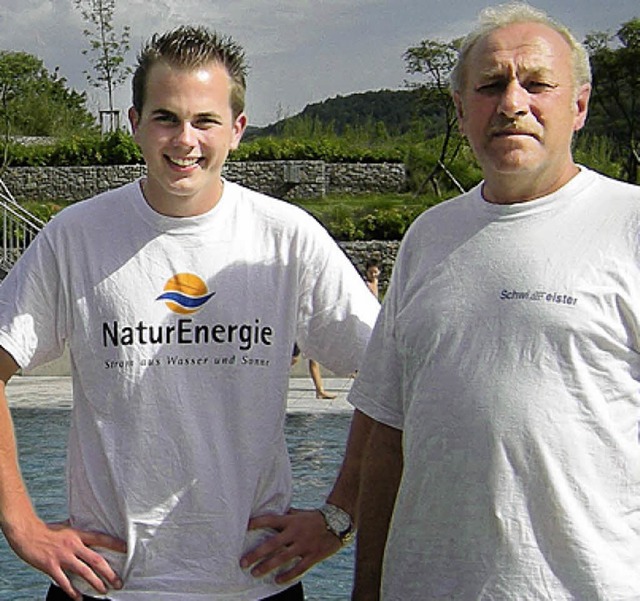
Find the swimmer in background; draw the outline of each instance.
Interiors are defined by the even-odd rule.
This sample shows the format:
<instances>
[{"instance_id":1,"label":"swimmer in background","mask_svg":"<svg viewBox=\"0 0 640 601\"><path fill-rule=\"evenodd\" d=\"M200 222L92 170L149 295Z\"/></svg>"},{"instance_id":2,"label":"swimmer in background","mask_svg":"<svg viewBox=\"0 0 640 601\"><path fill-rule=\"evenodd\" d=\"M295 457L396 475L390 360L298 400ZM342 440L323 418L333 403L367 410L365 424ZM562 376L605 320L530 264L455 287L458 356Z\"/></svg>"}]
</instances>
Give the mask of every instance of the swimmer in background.
<instances>
[{"instance_id":1,"label":"swimmer in background","mask_svg":"<svg viewBox=\"0 0 640 601\"><path fill-rule=\"evenodd\" d=\"M315 387L317 399L333 400L338 396L334 393L330 393L325 390L320 370L320 364L312 359L309 359L308 366L309 372ZM300 355L300 349L297 344L294 344L293 352L292 353L291 366L295 365L299 359Z\"/></svg>"}]
</instances>

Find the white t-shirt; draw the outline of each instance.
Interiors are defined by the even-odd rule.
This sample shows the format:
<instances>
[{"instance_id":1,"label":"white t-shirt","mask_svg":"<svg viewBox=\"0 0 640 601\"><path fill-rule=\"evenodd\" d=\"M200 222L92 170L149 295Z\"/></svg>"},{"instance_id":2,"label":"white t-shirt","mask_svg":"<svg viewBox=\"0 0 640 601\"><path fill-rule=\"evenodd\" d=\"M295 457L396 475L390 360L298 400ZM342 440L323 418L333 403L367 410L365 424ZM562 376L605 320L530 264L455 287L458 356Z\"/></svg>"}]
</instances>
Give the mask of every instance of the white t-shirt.
<instances>
[{"instance_id":1,"label":"white t-shirt","mask_svg":"<svg viewBox=\"0 0 640 601\"><path fill-rule=\"evenodd\" d=\"M357 369L379 307L342 251L315 220L297 208L225 181L223 198L209 214L183 219L160 216L146 204L138 182L73 206L54 217L0 287L0 343L24 369L58 357L68 343L72 361L74 401L68 460L69 510L74 527L105 532L128 540L127 558L105 553L125 582L125 590L108 594L113 600L254 600L283 590L270 577L258 580L239 568L239 558L265 536L264 532L246 532L249 517L271 512L285 513L291 502L291 476L284 435L289 366L293 344L337 373L350 373Z\"/></svg>"},{"instance_id":2,"label":"white t-shirt","mask_svg":"<svg viewBox=\"0 0 640 601\"><path fill-rule=\"evenodd\" d=\"M413 224L402 245L388 294L350 398L354 405L377 420L403 430L404 471L387 544L383 574L383 599L396 601L457 600L640 600L640 254L640 189L584 169L558 192L534 201L505 206L484 202L479 188L426 212Z\"/></svg>"}]
</instances>

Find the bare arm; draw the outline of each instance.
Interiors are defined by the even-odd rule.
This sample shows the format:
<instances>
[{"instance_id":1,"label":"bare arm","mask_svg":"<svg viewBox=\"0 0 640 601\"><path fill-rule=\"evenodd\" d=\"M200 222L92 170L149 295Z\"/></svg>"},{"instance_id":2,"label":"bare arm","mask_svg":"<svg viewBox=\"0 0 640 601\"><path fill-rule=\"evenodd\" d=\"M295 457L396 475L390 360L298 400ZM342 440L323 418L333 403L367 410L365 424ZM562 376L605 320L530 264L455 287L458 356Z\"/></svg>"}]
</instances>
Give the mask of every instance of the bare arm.
<instances>
[{"instance_id":1,"label":"bare arm","mask_svg":"<svg viewBox=\"0 0 640 601\"><path fill-rule=\"evenodd\" d=\"M253 566L252 575L261 576L297 557L301 558L292 569L278 576L278 582L287 582L299 576L315 564L331 555L341 548L341 544L337 537L326 529L326 523L319 511L292 511L285 516L268 515L256 517L250 521L249 528L274 528L278 533L242 558L241 563L243 567ZM348 512L356 525L361 462L369 435L374 422L364 414L356 410L353 417L347 442L345 456L337 479L327 500Z\"/></svg>"},{"instance_id":2,"label":"bare arm","mask_svg":"<svg viewBox=\"0 0 640 601\"><path fill-rule=\"evenodd\" d=\"M6 396L6 384L19 368L9 353L0 347L0 527L9 544L19 557L34 567L46 573L70 596L75 599L81 598L72 586L65 571L77 573L99 592L106 593L105 580L111 587L118 588L122 585L118 578L106 561L88 546L100 546L122 552L126 551L125 543L104 534L77 531L60 524L50 526L41 521L35 512L20 471L13 423Z\"/></svg>"},{"instance_id":3,"label":"bare arm","mask_svg":"<svg viewBox=\"0 0 640 601\"><path fill-rule=\"evenodd\" d=\"M353 416L343 461L336 481L327 501L340 507L349 513L357 527L359 522L358 509L358 501L360 492L362 463L372 430L376 422L365 414L356 409Z\"/></svg>"},{"instance_id":4,"label":"bare arm","mask_svg":"<svg viewBox=\"0 0 640 601\"><path fill-rule=\"evenodd\" d=\"M361 481L358 513L360 526L357 540L356 557L356 571L352 601L375 601L379 600L383 556L390 522L403 469L402 448L402 432L375 421L371 431L361 470Z\"/></svg>"}]
</instances>

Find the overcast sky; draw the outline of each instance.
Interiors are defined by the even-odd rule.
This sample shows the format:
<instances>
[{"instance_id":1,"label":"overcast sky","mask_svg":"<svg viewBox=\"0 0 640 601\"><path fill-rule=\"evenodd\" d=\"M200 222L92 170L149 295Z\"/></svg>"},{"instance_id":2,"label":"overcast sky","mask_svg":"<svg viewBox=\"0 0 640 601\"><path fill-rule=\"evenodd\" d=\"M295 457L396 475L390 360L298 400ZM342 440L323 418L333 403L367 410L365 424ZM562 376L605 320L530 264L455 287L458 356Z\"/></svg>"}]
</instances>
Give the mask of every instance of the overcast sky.
<instances>
[{"instance_id":1,"label":"overcast sky","mask_svg":"<svg viewBox=\"0 0 640 601\"><path fill-rule=\"evenodd\" d=\"M406 79L402 55L405 50L427 38L446 41L465 34L480 8L495 3L485 0L116 0L114 23L119 30L125 23L131 27L131 52L127 58L131 65L141 44L151 33L187 23L202 24L234 37L245 48L250 68L247 99L249 122L254 125L264 125L301 111L305 105L339 95L372 90L402 88ZM82 51L89 45L82 33L85 26L72 0L0 0L0 49L26 51L41 58L51 71L57 66L72 88L89 91L91 109L106 108L106 94L88 87L83 71L91 68ZM616 31L620 24L640 15L640 1L634 0L532 0L532 4L545 10L569 26L580 40L590 31ZM125 112L131 102L128 84L117 92L117 106Z\"/></svg>"}]
</instances>

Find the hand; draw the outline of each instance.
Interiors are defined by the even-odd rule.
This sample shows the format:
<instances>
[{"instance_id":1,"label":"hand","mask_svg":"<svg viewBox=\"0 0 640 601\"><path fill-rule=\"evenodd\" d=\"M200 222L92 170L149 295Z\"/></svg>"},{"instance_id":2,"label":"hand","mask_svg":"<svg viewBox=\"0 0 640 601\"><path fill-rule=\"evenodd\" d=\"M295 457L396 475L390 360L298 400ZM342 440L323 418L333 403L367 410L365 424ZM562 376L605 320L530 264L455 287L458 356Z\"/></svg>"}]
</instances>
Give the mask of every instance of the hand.
<instances>
[{"instance_id":1,"label":"hand","mask_svg":"<svg viewBox=\"0 0 640 601\"><path fill-rule=\"evenodd\" d=\"M5 535L10 545L17 555L32 566L50 576L63 591L73 599L80 601L83 597L72 585L68 576L71 572L81 577L98 592L106 594L109 588L120 589L123 583L105 559L89 547L100 547L123 553L127 550L125 542L106 534L73 529L66 523L46 524L38 519L21 527L19 533L17 528L12 528L10 532L5 531Z\"/></svg>"},{"instance_id":2,"label":"hand","mask_svg":"<svg viewBox=\"0 0 640 601\"><path fill-rule=\"evenodd\" d=\"M292 509L285 515L267 515L251 518L248 529L272 529L278 533L241 558L241 565L243 569L253 566L251 572L253 576L260 577L293 560L298 560L292 568L278 575L275 580L280 584L286 583L300 576L314 565L333 554L341 548L341 543L337 536L327 530L324 518L318 510L300 510Z\"/></svg>"}]
</instances>

